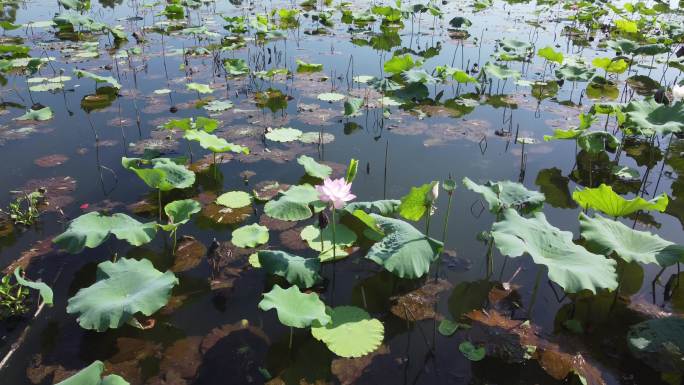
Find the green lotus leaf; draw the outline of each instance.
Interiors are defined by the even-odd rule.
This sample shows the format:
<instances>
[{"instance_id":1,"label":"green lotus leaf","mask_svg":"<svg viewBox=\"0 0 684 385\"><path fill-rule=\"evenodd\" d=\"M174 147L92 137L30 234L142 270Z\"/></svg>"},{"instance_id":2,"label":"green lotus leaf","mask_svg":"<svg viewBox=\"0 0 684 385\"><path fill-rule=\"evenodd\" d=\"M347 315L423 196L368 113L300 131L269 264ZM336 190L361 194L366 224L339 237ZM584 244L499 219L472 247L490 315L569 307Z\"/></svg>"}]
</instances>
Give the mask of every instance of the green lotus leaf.
<instances>
[{"instance_id":1,"label":"green lotus leaf","mask_svg":"<svg viewBox=\"0 0 684 385\"><path fill-rule=\"evenodd\" d=\"M195 175L192 171L168 158L157 158L149 160L137 158L130 158L122 157L122 166L136 173L149 187L158 189L164 191L168 191L176 188L181 189L187 188L193 185L195 181ZM152 168L143 168L140 166L152 164Z\"/></svg>"},{"instance_id":2,"label":"green lotus leaf","mask_svg":"<svg viewBox=\"0 0 684 385\"><path fill-rule=\"evenodd\" d=\"M602 69L609 73L613 73L620 74L626 71L629 65L624 59L617 59L617 60L609 58L596 58L591 62L594 67Z\"/></svg>"},{"instance_id":3,"label":"green lotus leaf","mask_svg":"<svg viewBox=\"0 0 684 385\"><path fill-rule=\"evenodd\" d=\"M457 29L461 29L463 27L468 27L472 25L472 22L468 19L464 17L458 16L453 18L449 21L449 25L453 28Z\"/></svg>"},{"instance_id":4,"label":"green lotus leaf","mask_svg":"<svg viewBox=\"0 0 684 385\"><path fill-rule=\"evenodd\" d=\"M400 200L376 200L378 201L366 202L352 202L346 205L343 210L348 212L350 214L357 210L361 210L367 213L371 213L378 214L384 216L391 216L397 213L399 209L401 202Z\"/></svg>"},{"instance_id":5,"label":"green lotus leaf","mask_svg":"<svg viewBox=\"0 0 684 385\"><path fill-rule=\"evenodd\" d=\"M627 216L640 210L656 210L663 213L666 209L669 201L667 194L664 193L656 198L648 201L640 197L629 200L622 197L613 191L612 187L602 183L598 188L586 188L582 190L577 190L573 192L572 197L580 206L586 209L590 208L601 212L609 216L614 217Z\"/></svg>"},{"instance_id":6,"label":"green lotus leaf","mask_svg":"<svg viewBox=\"0 0 684 385\"><path fill-rule=\"evenodd\" d=\"M462 182L466 188L477 193L481 194L487 203L491 212L495 214L507 208L514 208L523 213L528 213L536 211L542 208L545 200L544 195L536 191L532 191L525 188L522 184L509 181L493 182L489 181L482 185L480 185L465 177Z\"/></svg>"},{"instance_id":7,"label":"green lotus leaf","mask_svg":"<svg viewBox=\"0 0 684 385\"><path fill-rule=\"evenodd\" d=\"M220 138L213 134L203 131L190 129L186 131L184 135L185 139L199 142L200 146L215 153L229 152L249 154L249 148L247 147L231 143L222 138Z\"/></svg>"},{"instance_id":8,"label":"green lotus leaf","mask_svg":"<svg viewBox=\"0 0 684 385\"><path fill-rule=\"evenodd\" d=\"M170 223L178 225L187 223L193 214L195 214L201 211L201 204L193 199L185 199L181 200L176 200L165 205L164 210L165 213L169 219Z\"/></svg>"},{"instance_id":9,"label":"green lotus leaf","mask_svg":"<svg viewBox=\"0 0 684 385\"><path fill-rule=\"evenodd\" d=\"M50 119L53 117L53 113L50 107L46 107L36 110L31 109L24 114L14 119L15 120L24 120L45 121Z\"/></svg>"},{"instance_id":10,"label":"green lotus leaf","mask_svg":"<svg viewBox=\"0 0 684 385\"><path fill-rule=\"evenodd\" d=\"M483 69L487 75L495 77L499 79L505 79L512 78L517 79L521 77L521 73L519 71L511 69L505 66L490 62L488 62L484 65Z\"/></svg>"},{"instance_id":11,"label":"green lotus leaf","mask_svg":"<svg viewBox=\"0 0 684 385\"><path fill-rule=\"evenodd\" d=\"M532 46L530 43L513 39L508 38L504 38L499 42L499 46L505 51L509 52L526 51L532 48Z\"/></svg>"},{"instance_id":12,"label":"green lotus leaf","mask_svg":"<svg viewBox=\"0 0 684 385\"><path fill-rule=\"evenodd\" d=\"M563 79L569 81L577 81L586 82L590 80L594 75L594 70L583 65L578 63L572 64L568 63L560 67L555 73L557 78Z\"/></svg>"},{"instance_id":13,"label":"green lotus leaf","mask_svg":"<svg viewBox=\"0 0 684 385\"><path fill-rule=\"evenodd\" d=\"M72 376L56 384L58 385L131 385L123 378L114 374L102 377L105 367L104 363L98 360L93 362L92 364L76 373Z\"/></svg>"},{"instance_id":14,"label":"green lotus leaf","mask_svg":"<svg viewBox=\"0 0 684 385\"><path fill-rule=\"evenodd\" d=\"M635 49L634 52L635 55L649 56L653 56L670 52L670 48L666 45L661 43L654 44L648 44L642 45Z\"/></svg>"},{"instance_id":15,"label":"green lotus leaf","mask_svg":"<svg viewBox=\"0 0 684 385\"><path fill-rule=\"evenodd\" d=\"M254 224L243 226L234 230L232 233L232 237L231 242L236 246L244 248L248 248L255 247L259 245L267 243L269 239L269 232L267 227L254 223Z\"/></svg>"},{"instance_id":16,"label":"green lotus leaf","mask_svg":"<svg viewBox=\"0 0 684 385\"><path fill-rule=\"evenodd\" d=\"M203 106L203 108L210 112L219 112L227 110L233 107L234 106L232 102L227 100L223 101L224 100L212 100Z\"/></svg>"},{"instance_id":17,"label":"green lotus leaf","mask_svg":"<svg viewBox=\"0 0 684 385\"><path fill-rule=\"evenodd\" d=\"M547 46L543 48L541 48L538 52L538 56L539 56L549 61L554 62L561 64L563 63L564 56L563 56L562 52L558 51L555 51L552 46Z\"/></svg>"},{"instance_id":18,"label":"green lotus leaf","mask_svg":"<svg viewBox=\"0 0 684 385\"><path fill-rule=\"evenodd\" d=\"M80 253L85 247L94 248L106 241L110 234L115 236L117 239L126 241L132 245L139 246L150 242L156 234L156 222L142 223L122 213L116 213L111 216L107 216L97 212L90 212L79 217L71 221L66 231L53 239L54 243L72 253Z\"/></svg>"},{"instance_id":19,"label":"green lotus leaf","mask_svg":"<svg viewBox=\"0 0 684 385\"><path fill-rule=\"evenodd\" d=\"M406 82L412 83L433 84L437 83L437 79L435 78L424 69L419 69L413 68L402 73L402 77L404 78Z\"/></svg>"},{"instance_id":20,"label":"green lotus leaf","mask_svg":"<svg viewBox=\"0 0 684 385\"><path fill-rule=\"evenodd\" d=\"M250 205L252 201L251 195L243 191L229 191L217 197L216 202L221 205L227 207L234 209L241 208Z\"/></svg>"},{"instance_id":21,"label":"green lotus leaf","mask_svg":"<svg viewBox=\"0 0 684 385\"><path fill-rule=\"evenodd\" d=\"M64 83L44 83L40 84L29 87L30 91L35 92L50 92L58 90L60 90L64 87Z\"/></svg>"},{"instance_id":22,"label":"green lotus leaf","mask_svg":"<svg viewBox=\"0 0 684 385\"><path fill-rule=\"evenodd\" d=\"M105 261L98 265L96 282L91 286L81 289L72 297L68 300L67 313L72 314L78 314L78 321L81 327L102 332L110 328L117 328L134 319L135 314L140 313L146 316L150 316L168 302L173 287L178 284L178 280L171 271L163 273L155 269L150 261L146 259L138 260L122 258L115 262Z\"/></svg>"},{"instance_id":23,"label":"green lotus leaf","mask_svg":"<svg viewBox=\"0 0 684 385\"><path fill-rule=\"evenodd\" d=\"M638 32L638 24L635 22L630 20L624 19L615 19L614 22L618 30L625 33L634 34Z\"/></svg>"},{"instance_id":24,"label":"green lotus leaf","mask_svg":"<svg viewBox=\"0 0 684 385\"><path fill-rule=\"evenodd\" d=\"M14 271L14 276L16 280L19 285L33 289L38 290L39 294L42 299L43 303L49 306L53 306L53 297L54 297L52 289L48 285L43 282L37 282L26 279L22 276L21 271L21 267L17 267Z\"/></svg>"},{"instance_id":25,"label":"green lotus leaf","mask_svg":"<svg viewBox=\"0 0 684 385\"><path fill-rule=\"evenodd\" d=\"M325 343L329 350L341 357L350 358L362 357L376 350L382 343L384 336L384 325L378 320L372 317L364 310L360 308L351 306L338 306L327 310L331 320L328 324L323 326L317 325L312 325L311 332L314 338Z\"/></svg>"},{"instance_id":26,"label":"green lotus leaf","mask_svg":"<svg viewBox=\"0 0 684 385\"><path fill-rule=\"evenodd\" d=\"M176 4L170 4L165 7L163 12L160 12L164 15L169 19L174 20L180 20L184 18L185 16L184 7L180 5Z\"/></svg>"},{"instance_id":27,"label":"green lotus leaf","mask_svg":"<svg viewBox=\"0 0 684 385\"><path fill-rule=\"evenodd\" d=\"M297 59L296 61L297 67L296 71L299 73L306 73L319 72L323 70L323 64L311 63L307 63L301 60Z\"/></svg>"},{"instance_id":28,"label":"green lotus leaf","mask_svg":"<svg viewBox=\"0 0 684 385\"><path fill-rule=\"evenodd\" d=\"M302 131L297 129L286 127L281 128L277 128L267 132L265 135L267 139L277 142L291 142L299 139L302 135Z\"/></svg>"},{"instance_id":29,"label":"green lotus leaf","mask_svg":"<svg viewBox=\"0 0 684 385\"><path fill-rule=\"evenodd\" d=\"M417 221L421 219L430 208L432 204L431 191L433 187L437 182L434 181L417 187L411 187L410 192L401 199L401 203L399 206L399 212L402 217L408 220Z\"/></svg>"},{"instance_id":30,"label":"green lotus leaf","mask_svg":"<svg viewBox=\"0 0 684 385\"><path fill-rule=\"evenodd\" d=\"M444 319L440 321L438 327L438 331L442 336L448 337L452 335L460 329L465 329L470 328L470 325L458 322L453 321L448 319Z\"/></svg>"},{"instance_id":31,"label":"green lotus leaf","mask_svg":"<svg viewBox=\"0 0 684 385\"><path fill-rule=\"evenodd\" d=\"M267 311L272 309L276 309L278 318L283 325L296 328L305 328L310 326L315 323L318 325L327 325L331 320L330 316L326 313L325 305L319 298L317 294L313 293L306 294L301 292L297 286L292 286L287 289L283 289L276 283L270 292L264 294L262 299L258 305L261 310Z\"/></svg>"},{"instance_id":32,"label":"green lotus leaf","mask_svg":"<svg viewBox=\"0 0 684 385\"><path fill-rule=\"evenodd\" d=\"M213 91L209 85L198 83L192 82L186 84L186 88L191 91L195 91L201 94L208 94L213 93Z\"/></svg>"},{"instance_id":33,"label":"green lotus leaf","mask_svg":"<svg viewBox=\"0 0 684 385\"><path fill-rule=\"evenodd\" d=\"M601 255L591 253L572 242L573 234L567 231L562 231L548 223L544 214L539 212L533 214L531 218L522 217L515 210L507 209L503 213L503 220L495 223L492 228L492 234L495 244L502 254L512 257L517 257L526 253L530 254L535 263L547 266L549 279L561 286L567 293L576 293L586 289L596 293L598 289L605 288L612 290L617 287L617 275L615 269L616 262Z\"/></svg>"},{"instance_id":34,"label":"green lotus leaf","mask_svg":"<svg viewBox=\"0 0 684 385\"><path fill-rule=\"evenodd\" d=\"M661 84L657 80L653 79L648 76L644 75L634 75L629 77L626 81L629 87L633 89L637 94L644 96L653 95L661 88Z\"/></svg>"},{"instance_id":35,"label":"green lotus leaf","mask_svg":"<svg viewBox=\"0 0 684 385\"><path fill-rule=\"evenodd\" d=\"M681 373L684 369L684 319L677 317L667 317L665 318L653 319L641 322L632 326L627 335L627 340L630 351L637 358L656 370L665 373Z\"/></svg>"},{"instance_id":36,"label":"green lotus leaf","mask_svg":"<svg viewBox=\"0 0 684 385\"><path fill-rule=\"evenodd\" d=\"M319 274L320 268L320 262L318 258L305 258L282 251L274 250L262 250L257 253L260 267L264 269L267 273L280 276L284 278L290 283L298 286L303 289L311 287L323 279Z\"/></svg>"},{"instance_id":37,"label":"green lotus leaf","mask_svg":"<svg viewBox=\"0 0 684 385\"><path fill-rule=\"evenodd\" d=\"M334 92L325 92L327 93L322 93L317 95L317 99L327 102L334 102L343 100L346 96L343 94L338 93Z\"/></svg>"},{"instance_id":38,"label":"green lotus leaf","mask_svg":"<svg viewBox=\"0 0 684 385\"><path fill-rule=\"evenodd\" d=\"M297 160L297 162L304 167L306 173L311 176L315 178L324 179L330 176L333 171L331 167L317 162L311 157L305 155L301 155Z\"/></svg>"},{"instance_id":39,"label":"green lotus leaf","mask_svg":"<svg viewBox=\"0 0 684 385\"><path fill-rule=\"evenodd\" d=\"M581 212L580 216L581 236L587 240L587 249L593 252L609 255L614 252L627 262L654 263L664 267L670 266L679 262L684 262L684 246L677 245L649 232L635 230L619 222L596 215L592 218Z\"/></svg>"},{"instance_id":40,"label":"green lotus leaf","mask_svg":"<svg viewBox=\"0 0 684 385\"><path fill-rule=\"evenodd\" d=\"M360 115L359 110L363 107L364 103L364 99L362 98L351 97L347 97L347 99L344 103L344 113L345 117L352 117Z\"/></svg>"},{"instance_id":41,"label":"green lotus leaf","mask_svg":"<svg viewBox=\"0 0 684 385\"><path fill-rule=\"evenodd\" d=\"M616 40L611 40L607 42L608 47L614 49L617 53L622 54L626 54L628 55L634 53L639 46L636 42L626 39L618 39Z\"/></svg>"},{"instance_id":42,"label":"green lotus leaf","mask_svg":"<svg viewBox=\"0 0 684 385\"><path fill-rule=\"evenodd\" d=\"M313 215L312 208L317 212L325 208L325 203L321 202L318 197L318 192L310 185L306 184L304 185L293 186L282 194L277 200L271 200L265 204L264 210L267 215L274 218L287 221L296 221L309 218Z\"/></svg>"},{"instance_id":43,"label":"green lotus leaf","mask_svg":"<svg viewBox=\"0 0 684 385\"><path fill-rule=\"evenodd\" d=\"M323 235L321 240L321 232L319 228L310 224L304 228L300 234L302 240L306 241L310 248L319 252L319 259L323 262L331 261L333 257L332 226L330 225L323 230ZM335 249L334 258L341 259L349 255L344 249L351 246L357 239L356 234L345 225L337 223L335 227Z\"/></svg>"},{"instance_id":44,"label":"green lotus leaf","mask_svg":"<svg viewBox=\"0 0 684 385\"><path fill-rule=\"evenodd\" d=\"M417 66L413 59L410 55L406 54L407 55L395 56L385 62L383 66L384 71L391 74L398 74L411 69Z\"/></svg>"},{"instance_id":45,"label":"green lotus leaf","mask_svg":"<svg viewBox=\"0 0 684 385\"><path fill-rule=\"evenodd\" d=\"M387 235L371 247L366 255L367 258L375 262L394 274L401 278L418 278L428 273L431 263L437 259L443 247L442 243L426 236L408 223L401 220L384 217L376 214L371 214L380 228Z\"/></svg>"},{"instance_id":46,"label":"green lotus leaf","mask_svg":"<svg viewBox=\"0 0 684 385\"><path fill-rule=\"evenodd\" d=\"M245 75L250 73L250 69L245 60L238 58L233 59L224 59L223 64L224 68L229 75L234 76L238 76Z\"/></svg>"},{"instance_id":47,"label":"green lotus leaf","mask_svg":"<svg viewBox=\"0 0 684 385\"><path fill-rule=\"evenodd\" d=\"M103 76L99 75L86 71L78 69L73 69L73 73L79 78L85 77L95 81L97 83L108 83L117 90L121 89L121 85L114 77L110 76Z\"/></svg>"},{"instance_id":48,"label":"green lotus leaf","mask_svg":"<svg viewBox=\"0 0 684 385\"><path fill-rule=\"evenodd\" d=\"M593 132L585 132L577 137L577 145L583 150L591 154L596 154L608 150L614 151L619 146L620 140L610 133L603 131L595 131Z\"/></svg>"},{"instance_id":49,"label":"green lotus leaf","mask_svg":"<svg viewBox=\"0 0 684 385\"><path fill-rule=\"evenodd\" d=\"M471 361L481 361L485 356L486 352L484 347L476 347L469 341L464 341L459 344L459 349L466 358Z\"/></svg>"},{"instance_id":50,"label":"green lotus leaf","mask_svg":"<svg viewBox=\"0 0 684 385\"><path fill-rule=\"evenodd\" d=\"M671 105L666 105L658 103L651 97L643 100L630 102L625 109L627 119L626 125L634 129L639 133L649 136L655 133L662 135L666 135L672 133L680 133L684 128L684 102L680 101Z\"/></svg>"}]
</instances>

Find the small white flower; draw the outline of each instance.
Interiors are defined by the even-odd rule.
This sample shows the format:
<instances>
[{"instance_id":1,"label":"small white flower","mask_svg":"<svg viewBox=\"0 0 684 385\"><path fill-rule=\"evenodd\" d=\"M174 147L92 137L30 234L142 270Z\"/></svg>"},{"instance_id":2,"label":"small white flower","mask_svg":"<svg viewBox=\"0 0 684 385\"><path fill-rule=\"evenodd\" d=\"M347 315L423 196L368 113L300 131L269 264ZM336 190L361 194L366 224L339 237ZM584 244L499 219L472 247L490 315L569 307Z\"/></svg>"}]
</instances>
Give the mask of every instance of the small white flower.
<instances>
[{"instance_id":1,"label":"small white flower","mask_svg":"<svg viewBox=\"0 0 684 385\"><path fill-rule=\"evenodd\" d=\"M675 102L679 101L683 99L684 99L684 85L674 85L672 89L673 98Z\"/></svg>"}]
</instances>

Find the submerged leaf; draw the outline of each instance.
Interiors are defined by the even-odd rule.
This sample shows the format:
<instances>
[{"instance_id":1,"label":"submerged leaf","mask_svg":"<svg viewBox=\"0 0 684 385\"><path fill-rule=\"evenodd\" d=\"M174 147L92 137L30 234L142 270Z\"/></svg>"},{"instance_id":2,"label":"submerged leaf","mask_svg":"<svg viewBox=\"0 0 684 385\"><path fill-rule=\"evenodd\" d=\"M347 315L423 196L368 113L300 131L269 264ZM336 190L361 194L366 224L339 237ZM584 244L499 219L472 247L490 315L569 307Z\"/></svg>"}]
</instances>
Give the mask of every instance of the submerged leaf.
<instances>
[{"instance_id":1,"label":"submerged leaf","mask_svg":"<svg viewBox=\"0 0 684 385\"><path fill-rule=\"evenodd\" d=\"M59 385L129 385L129 383L119 376L113 374L103 377L102 376L105 369L104 363L98 360L93 362L92 364L63 381L56 384Z\"/></svg>"}]
</instances>

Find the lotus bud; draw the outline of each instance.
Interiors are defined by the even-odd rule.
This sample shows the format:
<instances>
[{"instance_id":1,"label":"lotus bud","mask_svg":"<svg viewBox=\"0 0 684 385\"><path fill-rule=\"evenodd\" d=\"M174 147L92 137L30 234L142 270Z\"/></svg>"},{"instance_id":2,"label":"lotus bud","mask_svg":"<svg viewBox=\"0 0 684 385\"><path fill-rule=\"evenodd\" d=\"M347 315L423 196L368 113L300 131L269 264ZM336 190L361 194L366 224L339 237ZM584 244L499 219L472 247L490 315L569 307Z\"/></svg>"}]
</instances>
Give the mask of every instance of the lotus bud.
<instances>
[{"instance_id":1,"label":"lotus bud","mask_svg":"<svg viewBox=\"0 0 684 385\"><path fill-rule=\"evenodd\" d=\"M327 214L323 211L322 210L319 214L318 221L319 228L322 229L327 228L329 221Z\"/></svg>"},{"instance_id":2,"label":"lotus bud","mask_svg":"<svg viewBox=\"0 0 684 385\"><path fill-rule=\"evenodd\" d=\"M439 193L439 189L440 185L439 182L434 182L431 189L429 193L428 199L432 202L436 201L438 198Z\"/></svg>"}]
</instances>

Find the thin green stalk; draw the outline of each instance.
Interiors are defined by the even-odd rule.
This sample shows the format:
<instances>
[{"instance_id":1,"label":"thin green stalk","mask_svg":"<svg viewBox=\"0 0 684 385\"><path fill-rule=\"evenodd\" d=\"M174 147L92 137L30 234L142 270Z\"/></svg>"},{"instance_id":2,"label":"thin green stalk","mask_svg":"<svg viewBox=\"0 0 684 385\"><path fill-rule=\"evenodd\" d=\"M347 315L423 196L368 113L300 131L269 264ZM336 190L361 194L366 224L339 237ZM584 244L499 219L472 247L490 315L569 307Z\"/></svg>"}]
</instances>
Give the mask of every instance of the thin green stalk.
<instances>
[{"instance_id":1,"label":"thin green stalk","mask_svg":"<svg viewBox=\"0 0 684 385\"><path fill-rule=\"evenodd\" d=\"M453 194L451 192L448 196L448 200L447 209L443 226L442 243L444 248L446 246L447 236L448 224L451 207ZM439 278L439 274L441 265L442 254L441 256L441 252L437 259L437 265L435 277L435 282Z\"/></svg>"},{"instance_id":2,"label":"thin green stalk","mask_svg":"<svg viewBox=\"0 0 684 385\"><path fill-rule=\"evenodd\" d=\"M293 335L294 331L293 327L290 327L289 343L288 347L290 352L292 350L293 340Z\"/></svg>"},{"instance_id":3,"label":"thin green stalk","mask_svg":"<svg viewBox=\"0 0 684 385\"><path fill-rule=\"evenodd\" d=\"M159 219L160 223L162 219L162 215L161 194L161 189L158 189L158 211Z\"/></svg>"},{"instance_id":4,"label":"thin green stalk","mask_svg":"<svg viewBox=\"0 0 684 385\"><path fill-rule=\"evenodd\" d=\"M336 276L336 226L335 209L333 205L331 208L331 215L332 235L332 239L333 267L333 271L332 288L333 294L332 298L334 299L335 282Z\"/></svg>"}]
</instances>

